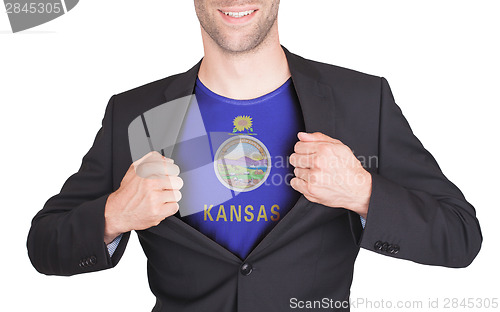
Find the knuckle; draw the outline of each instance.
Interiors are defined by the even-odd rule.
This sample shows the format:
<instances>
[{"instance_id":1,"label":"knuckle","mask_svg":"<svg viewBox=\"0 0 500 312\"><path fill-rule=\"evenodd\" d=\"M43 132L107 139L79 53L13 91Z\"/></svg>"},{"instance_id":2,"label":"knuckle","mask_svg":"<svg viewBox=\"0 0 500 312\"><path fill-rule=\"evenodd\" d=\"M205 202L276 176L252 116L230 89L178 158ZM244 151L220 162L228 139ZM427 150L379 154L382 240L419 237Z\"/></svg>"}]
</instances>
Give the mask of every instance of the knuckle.
<instances>
[{"instance_id":1,"label":"knuckle","mask_svg":"<svg viewBox=\"0 0 500 312\"><path fill-rule=\"evenodd\" d=\"M328 157L328 155L322 155L320 158L320 163L319 167L322 168L327 168L329 166L331 157Z\"/></svg>"},{"instance_id":2,"label":"knuckle","mask_svg":"<svg viewBox=\"0 0 500 312\"><path fill-rule=\"evenodd\" d=\"M170 176L178 176L180 172L180 167L173 163L169 163L167 164L166 165L166 171L169 177Z\"/></svg>"},{"instance_id":3,"label":"knuckle","mask_svg":"<svg viewBox=\"0 0 500 312\"><path fill-rule=\"evenodd\" d=\"M154 150L155 151L152 151L150 156L147 158L156 158L161 157L161 155L158 151Z\"/></svg>"},{"instance_id":4,"label":"knuckle","mask_svg":"<svg viewBox=\"0 0 500 312\"><path fill-rule=\"evenodd\" d=\"M182 195L180 191L178 190L174 190L173 193L174 197L174 201L176 202L180 201L180 200L182 197Z\"/></svg>"},{"instance_id":5,"label":"knuckle","mask_svg":"<svg viewBox=\"0 0 500 312\"><path fill-rule=\"evenodd\" d=\"M307 183L306 188L307 193L311 196L314 197L316 197L316 191L317 193L316 189L313 184L309 183Z\"/></svg>"},{"instance_id":6,"label":"knuckle","mask_svg":"<svg viewBox=\"0 0 500 312\"><path fill-rule=\"evenodd\" d=\"M159 195L153 192L154 193L149 193L147 197L147 201L149 206L150 206L152 210L156 209L156 206L160 200Z\"/></svg>"},{"instance_id":7,"label":"knuckle","mask_svg":"<svg viewBox=\"0 0 500 312\"><path fill-rule=\"evenodd\" d=\"M152 217L156 219L158 215L162 214L158 204L151 204L149 207L149 212Z\"/></svg>"},{"instance_id":8,"label":"knuckle","mask_svg":"<svg viewBox=\"0 0 500 312\"><path fill-rule=\"evenodd\" d=\"M352 151L348 146L344 145L340 145L338 149L339 149L339 152L343 155L353 154L352 153Z\"/></svg>"},{"instance_id":9,"label":"knuckle","mask_svg":"<svg viewBox=\"0 0 500 312\"><path fill-rule=\"evenodd\" d=\"M162 186L162 190L165 189L170 190L168 189L173 189L173 177L168 176L161 182L163 182Z\"/></svg>"},{"instance_id":10,"label":"knuckle","mask_svg":"<svg viewBox=\"0 0 500 312\"><path fill-rule=\"evenodd\" d=\"M146 163L147 164L141 164L137 166L136 171L136 175L142 178L146 178L151 170L151 166L150 165Z\"/></svg>"},{"instance_id":11,"label":"knuckle","mask_svg":"<svg viewBox=\"0 0 500 312\"><path fill-rule=\"evenodd\" d=\"M333 151L333 145L329 143L324 143L326 144L322 144L319 146L319 150L322 154L327 155L331 154Z\"/></svg>"},{"instance_id":12,"label":"knuckle","mask_svg":"<svg viewBox=\"0 0 500 312\"><path fill-rule=\"evenodd\" d=\"M308 179L311 185L312 184L316 184L318 181L318 173L315 171L310 170L312 171L309 174Z\"/></svg>"},{"instance_id":13,"label":"knuckle","mask_svg":"<svg viewBox=\"0 0 500 312\"><path fill-rule=\"evenodd\" d=\"M157 185L157 181L154 179L146 177L138 177L141 179L140 182L140 183L147 191L152 189Z\"/></svg>"},{"instance_id":14,"label":"knuckle","mask_svg":"<svg viewBox=\"0 0 500 312\"><path fill-rule=\"evenodd\" d=\"M155 217L152 222L153 222L153 226L158 226L161 222L163 220L162 216L157 215L156 217L155 215Z\"/></svg>"},{"instance_id":15,"label":"knuckle","mask_svg":"<svg viewBox=\"0 0 500 312\"><path fill-rule=\"evenodd\" d=\"M171 189L178 189L182 188L182 187L184 183L181 177L176 176L174 177L170 177L169 181L169 185Z\"/></svg>"},{"instance_id":16,"label":"knuckle","mask_svg":"<svg viewBox=\"0 0 500 312\"><path fill-rule=\"evenodd\" d=\"M150 193L149 196L151 202L150 203L153 207L158 208L156 207L160 204L163 204L165 201L162 192L155 191Z\"/></svg>"},{"instance_id":17,"label":"knuckle","mask_svg":"<svg viewBox=\"0 0 500 312\"><path fill-rule=\"evenodd\" d=\"M294 151L297 152L298 152L299 149L301 144L300 145L300 141L299 141L295 143L294 147Z\"/></svg>"},{"instance_id":18,"label":"knuckle","mask_svg":"<svg viewBox=\"0 0 500 312\"><path fill-rule=\"evenodd\" d=\"M327 150L327 146L326 148L325 144L319 144L317 148L318 152L323 153L325 153Z\"/></svg>"},{"instance_id":19,"label":"knuckle","mask_svg":"<svg viewBox=\"0 0 500 312\"><path fill-rule=\"evenodd\" d=\"M147 170L151 168L151 163L147 162L146 163L142 163L137 166L137 169L142 171L143 170Z\"/></svg>"},{"instance_id":20,"label":"knuckle","mask_svg":"<svg viewBox=\"0 0 500 312\"><path fill-rule=\"evenodd\" d=\"M172 215L176 213L179 209L179 206L177 202L173 202L166 204L167 212L168 210L168 215Z\"/></svg>"},{"instance_id":21,"label":"knuckle","mask_svg":"<svg viewBox=\"0 0 500 312\"><path fill-rule=\"evenodd\" d=\"M312 167L318 168L316 167L322 167L323 163L323 157L319 155L315 156L317 157L312 158L312 159L311 163Z\"/></svg>"}]
</instances>

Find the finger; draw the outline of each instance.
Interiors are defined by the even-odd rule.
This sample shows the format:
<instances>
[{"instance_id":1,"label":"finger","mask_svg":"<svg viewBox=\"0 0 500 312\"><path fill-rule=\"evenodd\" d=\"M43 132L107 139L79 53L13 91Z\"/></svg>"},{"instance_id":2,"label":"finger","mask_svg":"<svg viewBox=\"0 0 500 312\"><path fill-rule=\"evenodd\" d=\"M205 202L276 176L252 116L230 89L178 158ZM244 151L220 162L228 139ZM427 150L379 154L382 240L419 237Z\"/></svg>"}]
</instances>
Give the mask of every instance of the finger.
<instances>
[{"instance_id":1,"label":"finger","mask_svg":"<svg viewBox=\"0 0 500 312\"><path fill-rule=\"evenodd\" d=\"M302 168L310 168L314 167L314 161L315 155L313 154L306 155L302 154L292 153L289 158L290 164L295 167Z\"/></svg>"},{"instance_id":2,"label":"finger","mask_svg":"<svg viewBox=\"0 0 500 312\"><path fill-rule=\"evenodd\" d=\"M306 190L306 183L303 179L296 177L295 177L290 180L290 186L297 191L301 193L304 193Z\"/></svg>"},{"instance_id":3,"label":"finger","mask_svg":"<svg viewBox=\"0 0 500 312\"><path fill-rule=\"evenodd\" d=\"M309 184L309 186L314 185L321 185L322 180L322 175L319 174L315 169L303 168L298 168L298 167L294 169L294 175L302 180L303 180Z\"/></svg>"},{"instance_id":4,"label":"finger","mask_svg":"<svg viewBox=\"0 0 500 312\"><path fill-rule=\"evenodd\" d=\"M151 157L156 157L156 153L157 154L161 156L157 151L151 151L149 152L141 157L141 158L133 162L134 165L137 166L144 162L147 159Z\"/></svg>"},{"instance_id":5,"label":"finger","mask_svg":"<svg viewBox=\"0 0 500 312\"><path fill-rule=\"evenodd\" d=\"M180 190L183 186L183 181L180 177L176 176L164 176L160 178L148 179L146 186L149 189L156 191L162 192L176 190Z\"/></svg>"},{"instance_id":6,"label":"finger","mask_svg":"<svg viewBox=\"0 0 500 312\"><path fill-rule=\"evenodd\" d=\"M308 181L309 179L309 175L310 169L296 167L294 170L294 175L299 178L305 181Z\"/></svg>"},{"instance_id":7,"label":"finger","mask_svg":"<svg viewBox=\"0 0 500 312\"><path fill-rule=\"evenodd\" d=\"M308 183L304 180L300 178L295 177L290 180L290 185L297 191L305 195L310 196L310 194L308 190Z\"/></svg>"},{"instance_id":8,"label":"finger","mask_svg":"<svg viewBox=\"0 0 500 312\"><path fill-rule=\"evenodd\" d=\"M174 160L170 158L168 158L164 156L163 155L163 159L168 163L174 163Z\"/></svg>"},{"instance_id":9,"label":"finger","mask_svg":"<svg viewBox=\"0 0 500 312\"><path fill-rule=\"evenodd\" d=\"M165 202L163 205L167 217L176 214L179 209L179 204L176 202Z\"/></svg>"},{"instance_id":10,"label":"finger","mask_svg":"<svg viewBox=\"0 0 500 312\"><path fill-rule=\"evenodd\" d=\"M136 172L137 175L142 178L161 178L166 175L166 170L165 166L161 163L157 162L156 163L150 162L143 162L135 168Z\"/></svg>"},{"instance_id":11,"label":"finger","mask_svg":"<svg viewBox=\"0 0 500 312\"><path fill-rule=\"evenodd\" d=\"M294 149L295 153L302 154L313 154L318 152L318 148L319 144L325 144L314 141L299 141L294 145Z\"/></svg>"},{"instance_id":12,"label":"finger","mask_svg":"<svg viewBox=\"0 0 500 312\"><path fill-rule=\"evenodd\" d=\"M161 183L160 190L178 190L182 188L183 186L183 181L180 177L176 176L167 176L166 178L161 180Z\"/></svg>"},{"instance_id":13,"label":"finger","mask_svg":"<svg viewBox=\"0 0 500 312\"><path fill-rule=\"evenodd\" d=\"M296 177L291 179L290 184L295 190L303 194L305 198L312 202L319 202L317 198L311 195L309 191L308 190L308 183L305 181L299 178Z\"/></svg>"},{"instance_id":14,"label":"finger","mask_svg":"<svg viewBox=\"0 0 500 312\"><path fill-rule=\"evenodd\" d=\"M170 163L174 163L173 159L168 158L162 155L156 151L151 151L139 159L132 163L136 166L136 167L142 164L150 162L159 162Z\"/></svg>"},{"instance_id":15,"label":"finger","mask_svg":"<svg viewBox=\"0 0 500 312\"><path fill-rule=\"evenodd\" d=\"M171 176L178 176L180 172L180 168L175 164L171 163L167 163L164 167L165 167L166 173L166 175Z\"/></svg>"},{"instance_id":16,"label":"finger","mask_svg":"<svg viewBox=\"0 0 500 312\"><path fill-rule=\"evenodd\" d=\"M180 168L176 165L172 163L158 162L146 162L139 165L136 170L137 175L143 178L161 178L167 176L178 176L180 172Z\"/></svg>"},{"instance_id":17,"label":"finger","mask_svg":"<svg viewBox=\"0 0 500 312\"><path fill-rule=\"evenodd\" d=\"M178 202L182 197L182 195L180 191L178 190L169 190L161 192L160 197L160 199L162 203L173 202Z\"/></svg>"},{"instance_id":18,"label":"finger","mask_svg":"<svg viewBox=\"0 0 500 312\"><path fill-rule=\"evenodd\" d=\"M309 133L303 132L299 132L298 135L299 140L304 141L313 142L311 141L321 142L342 143L339 139L335 139L320 132Z\"/></svg>"},{"instance_id":19,"label":"finger","mask_svg":"<svg viewBox=\"0 0 500 312\"><path fill-rule=\"evenodd\" d=\"M173 159L168 158L162 155L155 151L154 150L151 155L143 160L142 163L154 162L173 163L174 163Z\"/></svg>"}]
</instances>

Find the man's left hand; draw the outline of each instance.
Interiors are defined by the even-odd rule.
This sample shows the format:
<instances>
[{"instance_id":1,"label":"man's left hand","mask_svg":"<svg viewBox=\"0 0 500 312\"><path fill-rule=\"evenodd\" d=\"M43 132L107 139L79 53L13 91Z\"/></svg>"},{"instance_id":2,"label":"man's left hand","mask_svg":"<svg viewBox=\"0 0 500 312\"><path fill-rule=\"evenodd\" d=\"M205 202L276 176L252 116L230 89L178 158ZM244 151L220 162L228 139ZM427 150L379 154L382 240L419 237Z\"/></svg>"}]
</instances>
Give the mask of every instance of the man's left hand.
<instances>
[{"instance_id":1,"label":"man's left hand","mask_svg":"<svg viewBox=\"0 0 500 312\"><path fill-rule=\"evenodd\" d=\"M337 140L319 132L312 133L298 132L299 141L295 144L294 151L290 157L290 164L295 167L294 171L295 177L290 182L293 188L304 195L310 201L332 207L342 207L354 211L366 219L371 192L372 184L371 174L364 169L349 147Z\"/></svg>"}]
</instances>

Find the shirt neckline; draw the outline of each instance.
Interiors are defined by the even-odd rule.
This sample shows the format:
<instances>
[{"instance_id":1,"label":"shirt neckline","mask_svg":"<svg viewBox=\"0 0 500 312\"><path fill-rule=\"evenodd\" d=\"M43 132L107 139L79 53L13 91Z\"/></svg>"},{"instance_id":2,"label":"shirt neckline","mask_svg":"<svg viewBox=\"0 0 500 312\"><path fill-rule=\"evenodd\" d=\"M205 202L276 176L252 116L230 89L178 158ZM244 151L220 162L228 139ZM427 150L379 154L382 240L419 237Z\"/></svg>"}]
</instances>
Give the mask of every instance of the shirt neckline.
<instances>
[{"instance_id":1,"label":"shirt neckline","mask_svg":"<svg viewBox=\"0 0 500 312\"><path fill-rule=\"evenodd\" d=\"M285 90L291 85L292 79L291 77L284 83L276 89L266 94L253 99L249 99L241 100L229 98L218 94L212 91L205 86L197 76L196 80L196 84L195 88L201 91L208 96L218 101L224 102L229 104L238 105L250 105L259 103L268 100L273 97L281 93Z\"/></svg>"}]
</instances>

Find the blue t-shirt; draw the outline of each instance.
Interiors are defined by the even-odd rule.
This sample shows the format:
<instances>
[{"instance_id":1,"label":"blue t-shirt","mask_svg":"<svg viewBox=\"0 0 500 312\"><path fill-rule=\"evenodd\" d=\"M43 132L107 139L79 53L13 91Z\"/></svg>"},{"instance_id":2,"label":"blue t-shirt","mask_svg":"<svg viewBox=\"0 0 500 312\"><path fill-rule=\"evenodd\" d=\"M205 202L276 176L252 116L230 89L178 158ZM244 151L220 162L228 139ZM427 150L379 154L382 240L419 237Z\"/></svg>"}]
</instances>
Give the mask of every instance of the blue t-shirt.
<instances>
[{"instance_id":1,"label":"blue t-shirt","mask_svg":"<svg viewBox=\"0 0 500 312\"><path fill-rule=\"evenodd\" d=\"M293 206L301 195L289 185L294 167L289 164L289 157L297 140L297 133L304 130L303 116L291 78L277 89L263 96L248 100L235 100L218 95L211 91L197 79L195 89L195 99L189 107L175 147L172 156L179 168L185 184L181 190L183 197L179 202L181 219L242 259L262 240Z\"/></svg>"}]
</instances>

